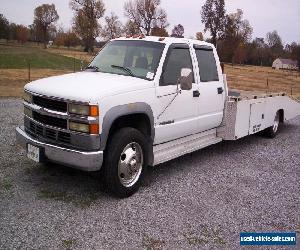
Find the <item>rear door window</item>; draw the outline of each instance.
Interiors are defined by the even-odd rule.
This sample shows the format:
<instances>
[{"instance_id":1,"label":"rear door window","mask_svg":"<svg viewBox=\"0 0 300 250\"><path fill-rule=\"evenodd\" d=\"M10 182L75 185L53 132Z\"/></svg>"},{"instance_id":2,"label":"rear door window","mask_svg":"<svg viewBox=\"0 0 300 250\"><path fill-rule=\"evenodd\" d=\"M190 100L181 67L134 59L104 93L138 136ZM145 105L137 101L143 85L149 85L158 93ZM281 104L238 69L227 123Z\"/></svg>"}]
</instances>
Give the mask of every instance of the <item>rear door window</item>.
<instances>
[{"instance_id":1,"label":"rear door window","mask_svg":"<svg viewBox=\"0 0 300 250\"><path fill-rule=\"evenodd\" d=\"M212 47L203 45L194 45L195 50L199 67L199 71L200 77L201 82L219 81L218 73L215 59Z\"/></svg>"}]
</instances>

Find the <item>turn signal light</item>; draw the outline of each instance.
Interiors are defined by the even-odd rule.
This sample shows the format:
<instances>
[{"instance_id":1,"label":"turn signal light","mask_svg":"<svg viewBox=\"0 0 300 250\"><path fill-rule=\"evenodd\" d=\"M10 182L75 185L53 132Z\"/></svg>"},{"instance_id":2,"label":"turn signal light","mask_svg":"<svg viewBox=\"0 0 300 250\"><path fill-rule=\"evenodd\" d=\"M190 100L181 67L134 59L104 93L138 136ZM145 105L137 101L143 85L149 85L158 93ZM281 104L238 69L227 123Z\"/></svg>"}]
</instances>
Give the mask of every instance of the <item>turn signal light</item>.
<instances>
[{"instance_id":1,"label":"turn signal light","mask_svg":"<svg viewBox=\"0 0 300 250\"><path fill-rule=\"evenodd\" d=\"M99 116L99 110L97 105L91 105L90 108L90 116Z\"/></svg>"},{"instance_id":2,"label":"turn signal light","mask_svg":"<svg viewBox=\"0 0 300 250\"><path fill-rule=\"evenodd\" d=\"M90 124L89 126L90 134L99 134L99 124Z\"/></svg>"}]
</instances>

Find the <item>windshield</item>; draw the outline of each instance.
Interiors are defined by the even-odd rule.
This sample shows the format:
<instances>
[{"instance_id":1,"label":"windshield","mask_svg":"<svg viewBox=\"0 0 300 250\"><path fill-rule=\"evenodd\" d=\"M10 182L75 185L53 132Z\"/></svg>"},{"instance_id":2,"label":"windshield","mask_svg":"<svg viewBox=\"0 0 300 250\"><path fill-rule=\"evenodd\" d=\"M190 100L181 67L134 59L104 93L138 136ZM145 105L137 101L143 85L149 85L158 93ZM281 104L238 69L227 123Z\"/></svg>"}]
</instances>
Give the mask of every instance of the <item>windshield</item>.
<instances>
[{"instance_id":1,"label":"windshield","mask_svg":"<svg viewBox=\"0 0 300 250\"><path fill-rule=\"evenodd\" d=\"M145 79L149 80L153 80L165 45L157 42L143 41L127 40L129 41L113 41L108 43L99 53L93 60L87 68L88 69L106 73L126 75Z\"/></svg>"}]
</instances>

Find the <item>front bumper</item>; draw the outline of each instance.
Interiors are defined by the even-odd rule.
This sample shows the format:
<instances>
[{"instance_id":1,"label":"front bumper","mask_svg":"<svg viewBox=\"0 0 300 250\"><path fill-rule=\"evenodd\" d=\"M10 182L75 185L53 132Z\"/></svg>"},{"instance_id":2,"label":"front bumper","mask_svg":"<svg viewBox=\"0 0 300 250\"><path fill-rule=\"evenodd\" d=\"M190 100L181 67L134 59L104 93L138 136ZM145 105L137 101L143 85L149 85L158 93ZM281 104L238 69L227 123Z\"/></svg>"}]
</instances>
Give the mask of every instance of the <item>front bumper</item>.
<instances>
[{"instance_id":1,"label":"front bumper","mask_svg":"<svg viewBox=\"0 0 300 250\"><path fill-rule=\"evenodd\" d=\"M100 170L103 162L103 151L87 152L69 149L45 143L40 142L34 139L28 134L25 132L23 127L16 127L16 133L17 143L21 145L22 147L26 149L28 143L33 145L44 149L44 155L46 160L50 161L85 171L95 171Z\"/></svg>"}]
</instances>

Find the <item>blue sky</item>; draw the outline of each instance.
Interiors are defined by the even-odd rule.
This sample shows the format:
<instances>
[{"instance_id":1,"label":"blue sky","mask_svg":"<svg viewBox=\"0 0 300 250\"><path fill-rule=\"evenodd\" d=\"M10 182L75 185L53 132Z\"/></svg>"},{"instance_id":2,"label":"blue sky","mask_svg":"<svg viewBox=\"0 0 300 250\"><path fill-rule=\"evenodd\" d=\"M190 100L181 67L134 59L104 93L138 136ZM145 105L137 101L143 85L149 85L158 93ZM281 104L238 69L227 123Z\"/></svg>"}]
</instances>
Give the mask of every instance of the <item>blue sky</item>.
<instances>
[{"instance_id":1,"label":"blue sky","mask_svg":"<svg viewBox=\"0 0 300 250\"><path fill-rule=\"evenodd\" d=\"M276 29L282 38L284 43L289 43L293 41L300 43L300 0L247 0L225 0L227 13L235 12L237 8L243 9L245 18L248 19L254 30L253 37L265 37L267 32ZM69 0L1 0L0 13L4 14L10 21L27 25L31 24L33 19L33 11L35 7L44 3L55 3L60 18L58 24L68 28L71 24L73 14L69 6ZM188 0L182 1L166 0L162 0L162 7L168 12L168 20L170 24L167 30L171 31L174 25L180 23L185 27L185 37L194 36L197 31L203 31L204 27L201 22L200 11L202 5L204 4L205 0ZM106 15L113 11L120 17L121 21L126 20L123 14L123 10L124 0L104 0L106 8ZM209 37L208 33L204 36Z\"/></svg>"}]
</instances>

